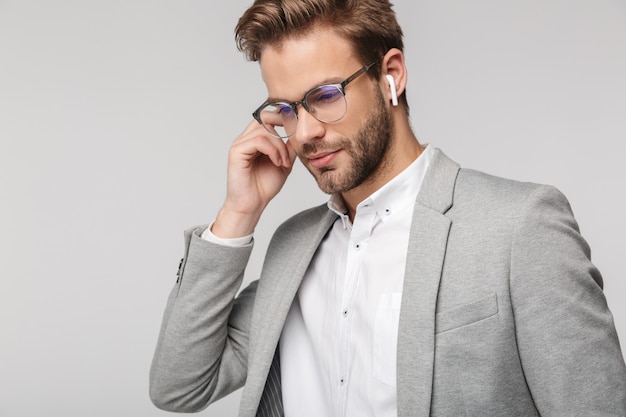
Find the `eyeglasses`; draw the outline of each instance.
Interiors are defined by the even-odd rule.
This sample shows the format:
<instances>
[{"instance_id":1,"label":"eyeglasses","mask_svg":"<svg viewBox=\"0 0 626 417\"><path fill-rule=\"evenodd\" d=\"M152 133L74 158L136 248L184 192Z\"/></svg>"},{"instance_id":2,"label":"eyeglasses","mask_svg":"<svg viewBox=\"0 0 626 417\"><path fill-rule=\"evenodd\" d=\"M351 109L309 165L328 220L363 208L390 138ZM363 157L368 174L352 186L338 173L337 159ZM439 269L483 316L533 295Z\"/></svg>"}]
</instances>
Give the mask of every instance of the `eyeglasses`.
<instances>
[{"instance_id":1,"label":"eyeglasses","mask_svg":"<svg viewBox=\"0 0 626 417\"><path fill-rule=\"evenodd\" d=\"M321 122L332 123L340 120L347 114L347 103L345 97L345 87L367 71L379 61L376 61L361 68L342 82L317 86L307 92L301 100L290 103L285 101L266 101L253 113L253 117L274 137L286 139L295 133L298 119L298 106L302 105L307 112Z\"/></svg>"}]
</instances>

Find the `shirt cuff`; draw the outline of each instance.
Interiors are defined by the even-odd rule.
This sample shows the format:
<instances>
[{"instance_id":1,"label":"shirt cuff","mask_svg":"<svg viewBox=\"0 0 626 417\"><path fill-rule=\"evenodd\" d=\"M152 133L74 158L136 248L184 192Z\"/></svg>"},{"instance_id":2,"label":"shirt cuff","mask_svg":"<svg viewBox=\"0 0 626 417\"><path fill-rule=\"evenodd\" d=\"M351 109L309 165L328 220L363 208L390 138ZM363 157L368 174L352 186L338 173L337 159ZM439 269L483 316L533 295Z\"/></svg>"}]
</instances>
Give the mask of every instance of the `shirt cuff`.
<instances>
[{"instance_id":1,"label":"shirt cuff","mask_svg":"<svg viewBox=\"0 0 626 417\"><path fill-rule=\"evenodd\" d=\"M212 226L215 220L213 220L201 235L201 238L212 243L233 247L242 247L248 245L252 242L253 235L251 234L243 237L235 238L228 238L226 239L215 236L211 231Z\"/></svg>"}]
</instances>

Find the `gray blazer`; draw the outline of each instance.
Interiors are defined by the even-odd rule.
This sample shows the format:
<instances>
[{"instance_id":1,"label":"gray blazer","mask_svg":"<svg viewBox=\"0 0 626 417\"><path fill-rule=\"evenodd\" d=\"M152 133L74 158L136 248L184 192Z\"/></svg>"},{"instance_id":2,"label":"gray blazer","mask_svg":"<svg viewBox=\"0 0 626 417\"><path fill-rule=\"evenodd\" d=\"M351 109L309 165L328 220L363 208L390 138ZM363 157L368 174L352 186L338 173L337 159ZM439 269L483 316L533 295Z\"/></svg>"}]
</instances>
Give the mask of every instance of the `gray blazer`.
<instances>
[{"instance_id":1,"label":"gray blazer","mask_svg":"<svg viewBox=\"0 0 626 417\"><path fill-rule=\"evenodd\" d=\"M437 149L415 204L408 253L399 327L397 359L398 417L455 416L626 416L626 369L611 314L602 293L602 277L590 260L590 249L580 234L566 198L552 187L512 181L461 168ZM282 415L278 361L273 361L286 316L312 257L337 216L324 205L298 214L278 228L269 246L260 278L238 293L252 247L235 248L223 247L201 240L202 227L185 232L185 253L178 280L168 300L150 374L151 398L158 407L172 411L195 412L244 385L239 416Z\"/></svg>"}]
</instances>

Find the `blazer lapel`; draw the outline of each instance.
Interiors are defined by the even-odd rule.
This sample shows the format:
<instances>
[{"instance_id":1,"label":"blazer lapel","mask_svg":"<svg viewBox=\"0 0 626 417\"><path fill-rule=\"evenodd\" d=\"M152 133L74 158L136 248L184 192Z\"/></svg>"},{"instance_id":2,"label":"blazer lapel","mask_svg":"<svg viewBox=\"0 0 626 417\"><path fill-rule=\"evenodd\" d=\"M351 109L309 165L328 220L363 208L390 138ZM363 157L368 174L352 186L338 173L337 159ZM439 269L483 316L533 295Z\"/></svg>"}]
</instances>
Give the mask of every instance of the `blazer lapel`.
<instances>
[{"instance_id":1,"label":"blazer lapel","mask_svg":"<svg viewBox=\"0 0 626 417\"><path fill-rule=\"evenodd\" d=\"M460 167L444 155L440 150L436 150L418 196L414 211L408 250L398 335L397 362L397 396L399 417L427 417L430 413L434 364L435 330L435 316L438 290L444 261L451 222L444 214L452 205L454 185Z\"/></svg>"},{"instance_id":2,"label":"blazer lapel","mask_svg":"<svg viewBox=\"0 0 626 417\"><path fill-rule=\"evenodd\" d=\"M255 345L250 347L248 377L243 391L240 409L240 416L254 416L259 404L277 348L278 343L286 318L305 273L320 243L336 219L337 215L326 208L321 208L324 214L310 217L302 223L294 226L300 228L298 235L303 236L302 229L311 228L311 233L303 233L308 237L306 241L297 243L287 242L280 248L281 259L275 259L264 266L261 279L257 291L253 316L254 325L250 339ZM271 258L266 256L266 262Z\"/></svg>"}]
</instances>

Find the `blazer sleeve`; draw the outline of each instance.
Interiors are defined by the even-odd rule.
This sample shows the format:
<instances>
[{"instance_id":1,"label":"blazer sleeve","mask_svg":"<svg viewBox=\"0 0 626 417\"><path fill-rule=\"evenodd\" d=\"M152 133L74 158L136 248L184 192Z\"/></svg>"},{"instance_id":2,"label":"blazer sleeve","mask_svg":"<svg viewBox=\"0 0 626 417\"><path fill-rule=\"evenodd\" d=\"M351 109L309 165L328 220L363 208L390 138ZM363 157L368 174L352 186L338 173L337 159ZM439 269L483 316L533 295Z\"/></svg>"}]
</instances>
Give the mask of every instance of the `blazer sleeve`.
<instances>
[{"instance_id":1,"label":"blazer sleeve","mask_svg":"<svg viewBox=\"0 0 626 417\"><path fill-rule=\"evenodd\" d=\"M251 312L256 290L256 281L237 295L252 248L252 244L239 248L226 247L205 241L200 237L203 227L185 231L185 252L178 280L168 299L150 372L150 396L153 403L163 410L179 412L194 412L204 409L212 402L243 386L246 376L248 349L248 340Z\"/></svg>"},{"instance_id":2,"label":"blazer sleeve","mask_svg":"<svg viewBox=\"0 0 626 417\"><path fill-rule=\"evenodd\" d=\"M626 416L626 370L613 320L602 290L602 277L591 261L589 247L581 235L566 198L553 187L541 186L531 194L521 209L511 248L511 293L519 352L525 376L534 401L542 416Z\"/></svg>"}]
</instances>

